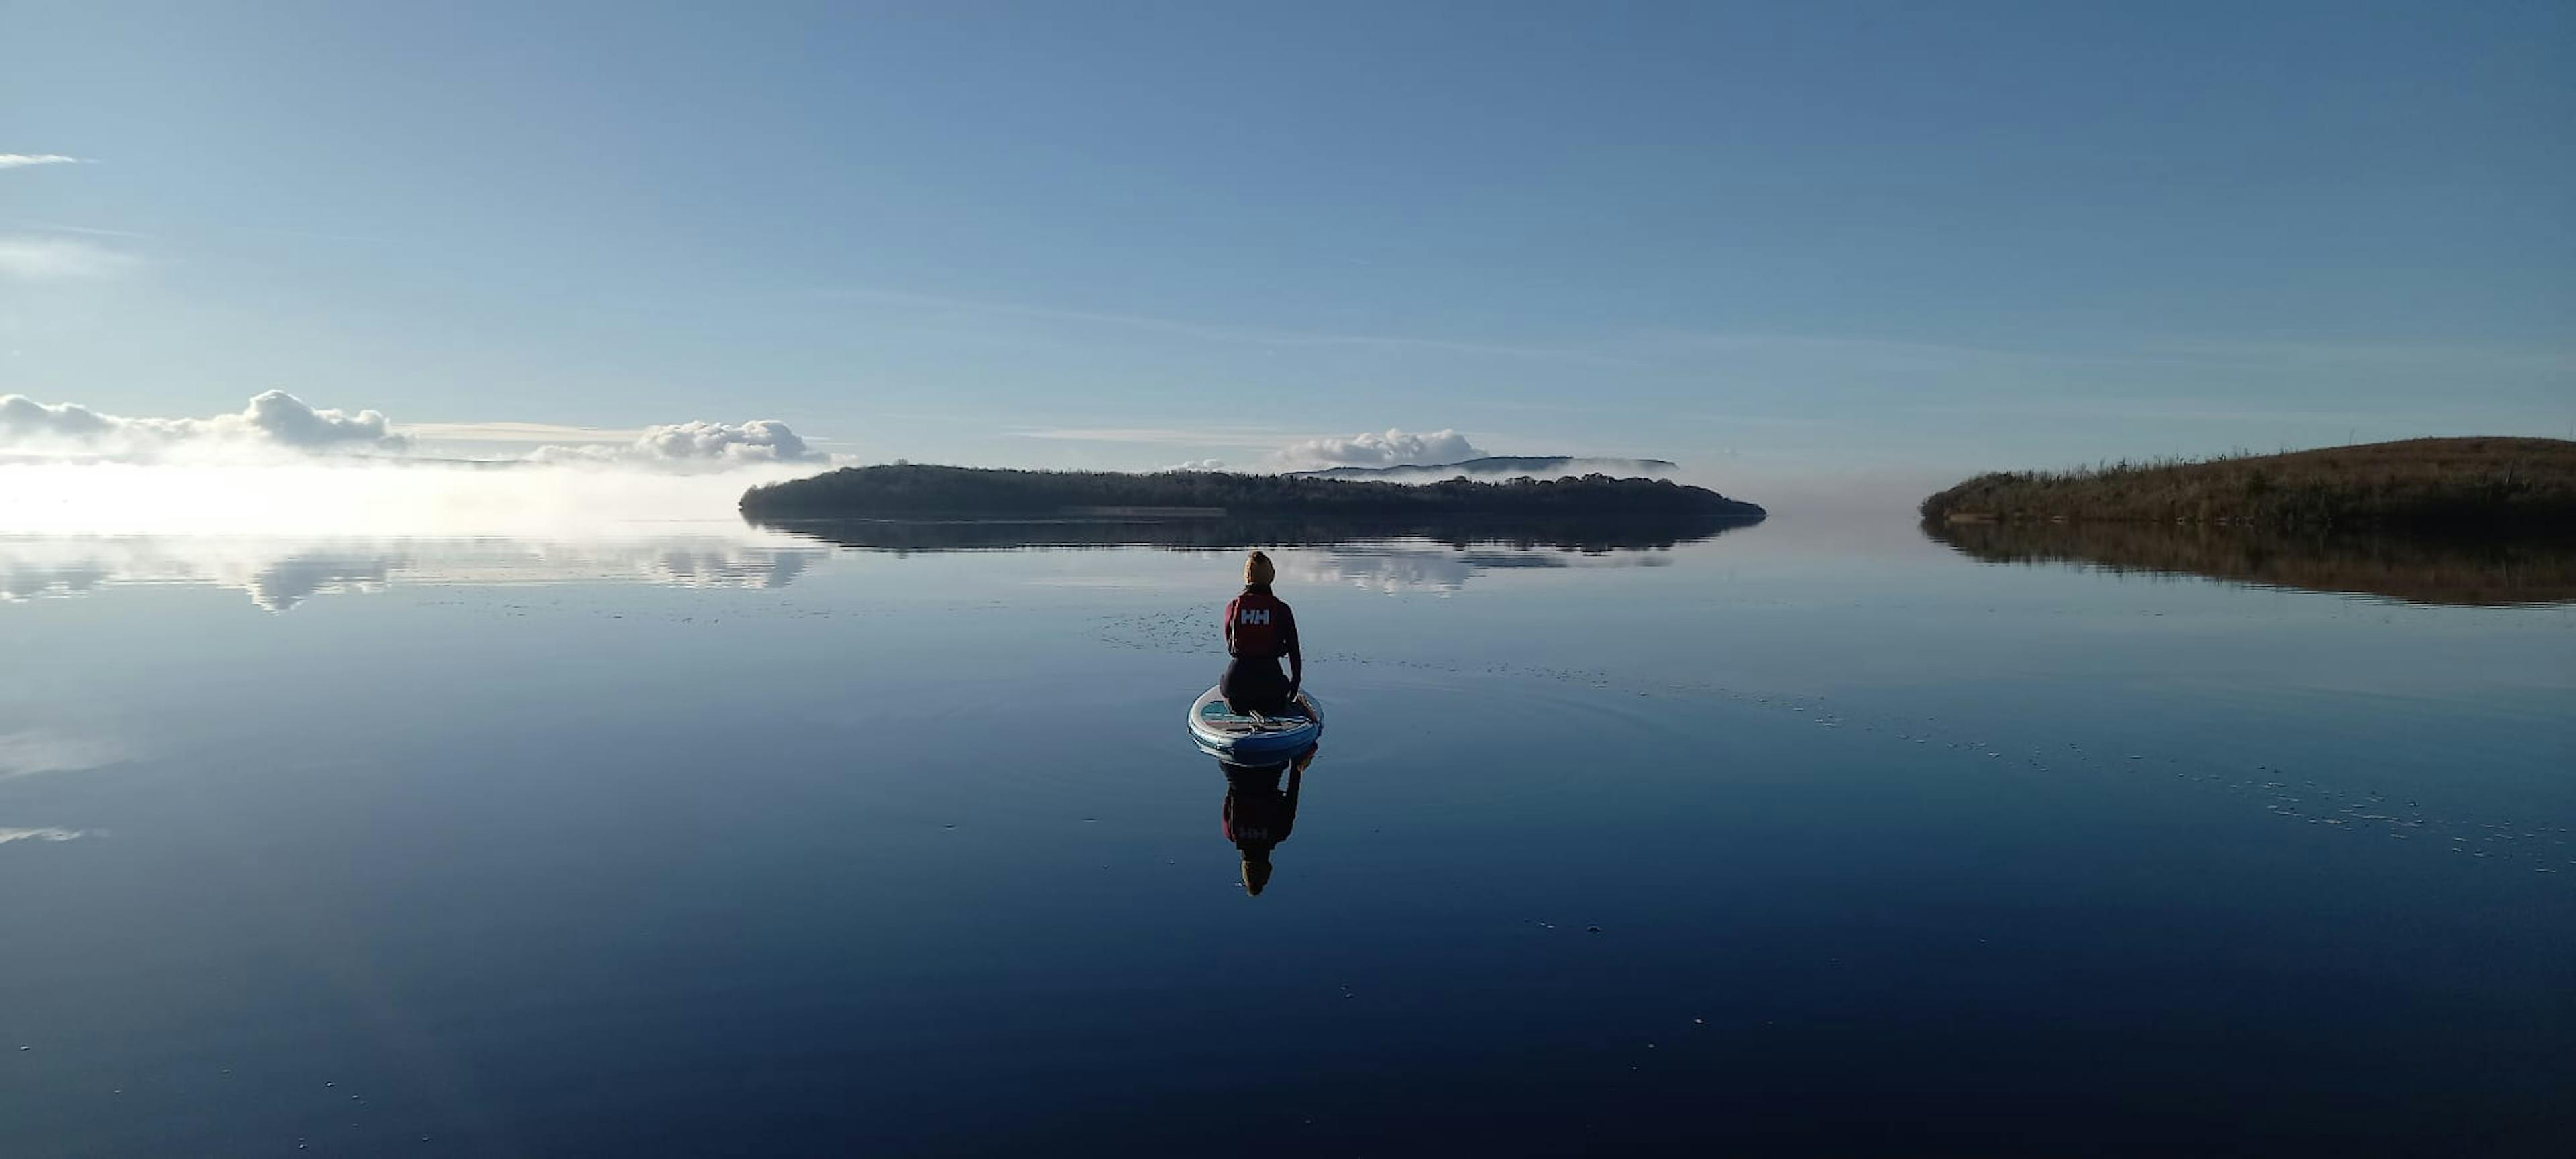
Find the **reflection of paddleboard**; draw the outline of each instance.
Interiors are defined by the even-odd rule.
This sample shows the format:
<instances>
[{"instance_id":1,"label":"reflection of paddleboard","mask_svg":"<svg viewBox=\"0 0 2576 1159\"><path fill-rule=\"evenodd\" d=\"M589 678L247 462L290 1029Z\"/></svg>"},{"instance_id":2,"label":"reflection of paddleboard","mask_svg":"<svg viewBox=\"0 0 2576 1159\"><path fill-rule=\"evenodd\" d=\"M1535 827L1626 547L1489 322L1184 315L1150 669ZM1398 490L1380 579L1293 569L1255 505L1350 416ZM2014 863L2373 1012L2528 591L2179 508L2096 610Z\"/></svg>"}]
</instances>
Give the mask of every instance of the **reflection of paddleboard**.
<instances>
[{"instance_id":1,"label":"reflection of paddleboard","mask_svg":"<svg viewBox=\"0 0 2576 1159\"><path fill-rule=\"evenodd\" d=\"M1285 763L1315 744L1324 728L1319 705L1310 693L1300 690L1293 714L1273 717L1239 715L1231 711L1217 688L1212 687L1191 706L1187 725L1193 740L1203 752L1234 764Z\"/></svg>"}]
</instances>

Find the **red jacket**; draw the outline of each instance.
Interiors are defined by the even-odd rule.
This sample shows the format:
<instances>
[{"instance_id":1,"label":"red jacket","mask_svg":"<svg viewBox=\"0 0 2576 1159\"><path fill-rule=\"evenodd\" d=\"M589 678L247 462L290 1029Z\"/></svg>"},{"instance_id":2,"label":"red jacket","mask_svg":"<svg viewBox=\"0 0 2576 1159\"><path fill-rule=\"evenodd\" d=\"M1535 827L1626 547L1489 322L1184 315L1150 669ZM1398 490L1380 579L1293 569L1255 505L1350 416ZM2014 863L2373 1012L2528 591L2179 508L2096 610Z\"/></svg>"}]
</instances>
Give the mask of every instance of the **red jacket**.
<instances>
[{"instance_id":1,"label":"red jacket","mask_svg":"<svg viewBox=\"0 0 2576 1159\"><path fill-rule=\"evenodd\" d=\"M1274 596L1266 586L1248 586L1244 592L1228 603L1225 610L1225 631L1229 655L1240 658L1275 660L1299 652L1299 646L1293 614L1288 605Z\"/></svg>"}]
</instances>

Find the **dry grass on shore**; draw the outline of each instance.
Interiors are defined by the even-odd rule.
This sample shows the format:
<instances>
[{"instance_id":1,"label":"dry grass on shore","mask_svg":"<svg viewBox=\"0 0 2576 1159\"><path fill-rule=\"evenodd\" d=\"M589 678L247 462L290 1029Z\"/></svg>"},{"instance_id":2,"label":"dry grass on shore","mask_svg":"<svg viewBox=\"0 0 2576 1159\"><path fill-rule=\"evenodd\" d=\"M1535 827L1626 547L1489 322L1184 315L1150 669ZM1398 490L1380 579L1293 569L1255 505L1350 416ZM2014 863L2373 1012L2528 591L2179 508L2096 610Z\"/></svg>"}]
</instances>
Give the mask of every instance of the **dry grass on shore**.
<instances>
[{"instance_id":1,"label":"dry grass on shore","mask_svg":"<svg viewBox=\"0 0 2576 1159\"><path fill-rule=\"evenodd\" d=\"M2329 529L2342 527L2520 533L2576 532L2576 442L2544 438L2476 437L2419 439L2264 455L2242 455L2204 461L2125 462L2066 472L2000 472L1977 476L1925 499L1919 508L1927 521L2224 523L2283 528Z\"/></svg>"}]
</instances>

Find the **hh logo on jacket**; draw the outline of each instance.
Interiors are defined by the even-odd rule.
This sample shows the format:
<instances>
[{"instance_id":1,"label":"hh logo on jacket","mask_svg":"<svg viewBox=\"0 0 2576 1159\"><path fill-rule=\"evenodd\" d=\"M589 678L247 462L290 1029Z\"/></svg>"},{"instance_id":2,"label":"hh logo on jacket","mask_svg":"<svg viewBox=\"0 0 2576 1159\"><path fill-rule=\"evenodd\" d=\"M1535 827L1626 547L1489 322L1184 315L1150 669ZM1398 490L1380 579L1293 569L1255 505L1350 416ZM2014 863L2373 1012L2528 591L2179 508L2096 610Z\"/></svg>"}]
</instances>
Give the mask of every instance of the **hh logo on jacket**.
<instances>
[{"instance_id":1,"label":"hh logo on jacket","mask_svg":"<svg viewBox=\"0 0 2576 1159\"><path fill-rule=\"evenodd\" d=\"M1269 609L1243 608L1239 614L1238 623L1242 625L1253 625L1266 626L1271 623L1271 613Z\"/></svg>"}]
</instances>

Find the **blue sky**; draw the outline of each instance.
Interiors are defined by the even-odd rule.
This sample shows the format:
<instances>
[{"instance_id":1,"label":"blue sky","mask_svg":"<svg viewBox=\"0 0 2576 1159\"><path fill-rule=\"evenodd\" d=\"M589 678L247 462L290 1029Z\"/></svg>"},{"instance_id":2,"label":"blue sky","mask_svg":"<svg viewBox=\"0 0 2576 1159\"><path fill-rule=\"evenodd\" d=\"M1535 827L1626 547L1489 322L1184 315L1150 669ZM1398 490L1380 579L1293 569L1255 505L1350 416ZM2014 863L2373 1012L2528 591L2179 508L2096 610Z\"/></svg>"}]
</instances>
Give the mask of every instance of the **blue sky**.
<instances>
[{"instance_id":1,"label":"blue sky","mask_svg":"<svg viewBox=\"0 0 2576 1159\"><path fill-rule=\"evenodd\" d=\"M2576 10L2564 5L881 5L0 3L12 63L0 73L0 154L81 158L0 169L0 390L127 415L214 415L267 388L409 424L632 427L690 419L779 418L829 450L876 459L1141 467L1212 456L1247 466L1311 434L1457 428L1487 451L1654 455L1749 478L1958 470L2444 433L2568 434L2576 419Z\"/></svg>"}]
</instances>

